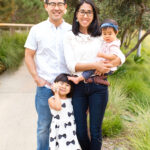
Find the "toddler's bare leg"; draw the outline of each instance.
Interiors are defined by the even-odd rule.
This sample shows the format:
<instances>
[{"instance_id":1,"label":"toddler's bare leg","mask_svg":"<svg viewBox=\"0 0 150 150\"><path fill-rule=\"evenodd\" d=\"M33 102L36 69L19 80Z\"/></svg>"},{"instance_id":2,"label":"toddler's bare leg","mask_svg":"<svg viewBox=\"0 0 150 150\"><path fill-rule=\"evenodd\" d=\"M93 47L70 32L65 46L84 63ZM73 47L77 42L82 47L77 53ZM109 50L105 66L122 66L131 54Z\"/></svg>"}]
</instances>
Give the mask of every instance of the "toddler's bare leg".
<instances>
[{"instance_id":1,"label":"toddler's bare leg","mask_svg":"<svg viewBox=\"0 0 150 150\"><path fill-rule=\"evenodd\" d=\"M73 83L78 84L79 82L84 80L84 77L83 76L73 77L68 76L68 80L71 80Z\"/></svg>"}]
</instances>

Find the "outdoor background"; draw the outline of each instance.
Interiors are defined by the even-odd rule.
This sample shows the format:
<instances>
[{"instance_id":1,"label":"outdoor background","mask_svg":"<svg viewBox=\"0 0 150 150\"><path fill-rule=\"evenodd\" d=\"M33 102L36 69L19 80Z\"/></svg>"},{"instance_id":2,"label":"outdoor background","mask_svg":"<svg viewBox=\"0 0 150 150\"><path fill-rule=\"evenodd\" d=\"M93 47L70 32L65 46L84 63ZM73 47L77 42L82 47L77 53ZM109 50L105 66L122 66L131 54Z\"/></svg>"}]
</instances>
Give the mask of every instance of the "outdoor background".
<instances>
[{"instance_id":1,"label":"outdoor background","mask_svg":"<svg viewBox=\"0 0 150 150\"><path fill-rule=\"evenodd\" d=\"M150 0L95 0L95 2L100 21L106 18L111 18L117 21L119 25L119 33L118 37L121 41L121 49L126 56L126 62L112 75L108 79L111 84L109 88L109 101L105 115L103 126L103 135L104 139L103 150L150 150L150 74ZM2 111L0 117L0 132L1 138L5 143L4 145L0 142L0 150L8 150L9 141L13 146L14 142L11 143L13 136L5 136L10 134L14 136L19 128L22 127L22 132L20 136L21 138L32 139L31 134L35 138L36 132L36 112L29 114L29 110L34 110L34 100L35 84L32 80L31 76L28 74L24 64L24 43L28 34L29 28L25 27L13 27L2 25L2 23L31 24L36 24L48 18L43 6L43 0L0 0L0 107ZM11 122L9 125L9 119L6 119L6 113L10 113L9 104L16 109L19 108L17 114L27 120L17 120L17 117L15 116L18 124L11 129ZM75 7L78 1L79 0L68 0L68 10L64 17L65 20L71 24ZM16 88L15 94L19 93L20 97L14 98L14 102L10 94L14 89L12 88ZM26 124L31 124L27 127L31 129L31 133L26 132ZM24 150L23 147L28 143L22 143L22 148L13 150ZM8 92L8 87L5 86L7 81L7 85L13 84ZM20 103L19 99L25 98L26 102ZM20 87L27 87L27 91L24 89L20 91ZM9 130L4 130L5 125L8 126ZM19 143L21 139L16 139L16 143ZM12 131L17 125L17 129L14 132ZM15 77L17 73L19 73L19 77ZM20 125L23 121L24 126L19 126ZM36 138L32 144L36 144ZM14 116L7 115L12 119ZM29 94L24 96L24 92ZM24 117L28 113L28 118ZM4 148L1 149L1 144ZM13 82L9 80L12 78ZM8 101L7 105L4 103ZM35 125L34 129L32 125Z\"/></svg>"}]
</instances>

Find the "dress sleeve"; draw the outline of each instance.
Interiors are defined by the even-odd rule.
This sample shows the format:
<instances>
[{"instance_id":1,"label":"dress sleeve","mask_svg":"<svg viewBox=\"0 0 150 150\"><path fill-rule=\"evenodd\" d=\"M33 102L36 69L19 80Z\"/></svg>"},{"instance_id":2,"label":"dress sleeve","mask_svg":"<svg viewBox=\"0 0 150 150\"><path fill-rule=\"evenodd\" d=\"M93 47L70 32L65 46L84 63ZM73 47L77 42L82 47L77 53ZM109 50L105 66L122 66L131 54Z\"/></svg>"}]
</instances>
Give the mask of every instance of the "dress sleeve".
<instances>
[{"instance_id":1,"label":"dress sleeve","mask_svg":"<svg viewBox=\"0 0 150 150\"><path fill-rule=\"evenodd\" d=\"M71 35L70 31L65 37L63 41L64 50L64 54L66 62L68 68L72 74L76 72L75 69L76 64L77 64L74 53L74 49L72 45L72 42L71 41L75 39L73 39L74 37L73 32Z\"/></svg>"}]
</instances>

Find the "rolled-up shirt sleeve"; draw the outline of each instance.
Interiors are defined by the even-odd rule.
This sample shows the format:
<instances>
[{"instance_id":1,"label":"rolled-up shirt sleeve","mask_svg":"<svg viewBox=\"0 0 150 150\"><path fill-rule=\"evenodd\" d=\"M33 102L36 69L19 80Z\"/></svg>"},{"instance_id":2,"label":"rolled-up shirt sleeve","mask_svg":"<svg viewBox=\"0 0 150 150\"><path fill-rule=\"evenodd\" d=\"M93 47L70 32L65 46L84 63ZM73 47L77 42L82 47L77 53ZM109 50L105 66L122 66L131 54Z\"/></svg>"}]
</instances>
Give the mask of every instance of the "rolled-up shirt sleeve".
<instances>
[{"instance_id":1,"label":"rolled-up shirt sleeve","mask_svg":"<svg viewBox=\"0 0 150 150\"><path fill-rule=\"evenodd\" d=\"M37 46L36 37L36 33L35 26L33 26L30 31L24 46L26 48L28 48L33 50L37 50Z\"/></svg>"},{"instance_id":2,"label":"rolled-up shirt sleeve","mask_svg":"<svg viewBox=\"0 0 150 150\"><path fill-rule=\"evenodd\" d=\"M67 34L64 39L63 42L64 50L64 54L67 66L71 73L73 74L77 71L75 71L75 67L77 63L76 59L75 58L74 51L73 53L73 48L71 44L70 34Z\"/></svg>"},{"instance_id":3,"label":"rolled-up shirt sleeve","mask_svg":"<svg viewBox=\"0 0 150 150\"><path fill-rule=\"evenodd\" d=\"M115 55L120 58L121 62L121 66L125 61L125 56L120 49L116 46L111 46L110 49L111 53Z\"/></svg>"}]
</instances>

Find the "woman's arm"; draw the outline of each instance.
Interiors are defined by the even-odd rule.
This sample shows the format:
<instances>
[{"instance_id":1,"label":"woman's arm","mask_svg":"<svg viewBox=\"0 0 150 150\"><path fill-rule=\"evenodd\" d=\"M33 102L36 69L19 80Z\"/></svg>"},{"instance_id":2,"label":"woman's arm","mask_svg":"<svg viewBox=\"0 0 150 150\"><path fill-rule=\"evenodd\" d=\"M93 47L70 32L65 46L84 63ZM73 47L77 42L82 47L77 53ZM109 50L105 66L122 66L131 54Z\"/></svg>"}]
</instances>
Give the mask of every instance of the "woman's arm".
<instances>
[{"instance_id":1,"label":"woman's arm","mask_svg":"<svg viewBox=\"0 0 150 150\"><path fill-rule=\"evenodd\" d=\"M98 52L97 57L101 57L105 59L112 60L116 59L117 56L113 54L107 54L100 52Z\"/></svg>"},{"instance_id":2,"label":"woman's arm","mask_svg":"<svg viewBox=\"0 0 150 150\"><path fill-rule=\"evenodd\" d=\"M112 64L108 63L104 63L103 61L98 61L100 62L86 63L77 63L75 67L75 70L78 71L94 70L95 70L99 71L97 72L105 73L109 72L111 67L113 67Z\"/></svg>"},{"instance_id":3,"label":"woman's arm","mask_svg":"<svg viewBox=\"0 0 150 150\"><path fill-rule=\"evenodd\" d=\"M118 46L112 45L110 48L111 54L113 54L117 56L115 59L110 61L111 64L115 67L121 65L125 62L125 56Z\"/></svg>"},{"instance_id":4,"label":"woman's arm","mask_svg":"<svg viewBox=\"0 0 150 150\"><path fill-rule=\"evenodd\" d=\"M124 61L123 63L119 57L115 57L117 58L108 62L109 63L113 65L113 67L116 67L124 63Z\"/></svg>"}]
</instances>

